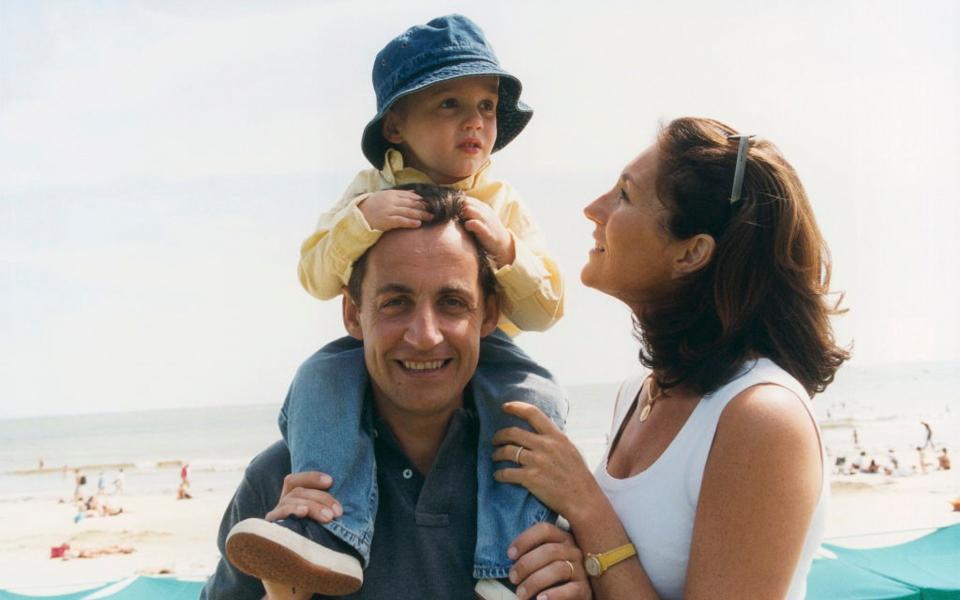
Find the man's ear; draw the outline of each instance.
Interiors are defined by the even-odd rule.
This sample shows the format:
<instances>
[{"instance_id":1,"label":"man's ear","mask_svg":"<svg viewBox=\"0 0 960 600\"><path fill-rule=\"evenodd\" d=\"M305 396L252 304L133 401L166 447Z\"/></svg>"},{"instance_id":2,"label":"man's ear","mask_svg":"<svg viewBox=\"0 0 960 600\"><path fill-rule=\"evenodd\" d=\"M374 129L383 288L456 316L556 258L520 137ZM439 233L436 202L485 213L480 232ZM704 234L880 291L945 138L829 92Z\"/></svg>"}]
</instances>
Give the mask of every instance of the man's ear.
<instances>
[{"instance_id":1,"label":"man's ear","mask_svg":"<svg viewBox=\"0 0 960 600\"><path fill-rule=\"evenodd\" d=\"M401 117L395 109L389 109L382 120L382 134L385 139L392 144L400 145L404 140L400 132Z\"/></svg>"},{"instance_id":2,"label":"man's ear","mask_svg":"<svg viewBox=\"0 0 960 600\"><path fill-rule=\"evenodd\" d=\"M496 328L499 321L500 311L500 302L498 294L491 294L484 300L484 312L483 321L481 327L481 337L485 337L491 334Z\"/></svg>"},{"instance_id":3,"label":"man's ear","mask_svg":"<svg viewBox=\"0 0 960 600\"><path fill-rule=\"evenodd\" d=\"M716 249L716 242L713 237L708 234L698 234L681 242L680 255L674 262L673 279L681 278L700 270L708 265L712 259Z\"/></svg>"},{"instance_id":4,"label":"man's ear","mask_svg":"<svg viewBox=\"0 0 960 600\"><path fill-rule=\"evenodd\" d=\"M359 318L359 308L354 302L346 288L343 288L342 295L342 312L344 325L349 335L359 340L363 340L363 333Z\"/></svg>"}]
</instances>

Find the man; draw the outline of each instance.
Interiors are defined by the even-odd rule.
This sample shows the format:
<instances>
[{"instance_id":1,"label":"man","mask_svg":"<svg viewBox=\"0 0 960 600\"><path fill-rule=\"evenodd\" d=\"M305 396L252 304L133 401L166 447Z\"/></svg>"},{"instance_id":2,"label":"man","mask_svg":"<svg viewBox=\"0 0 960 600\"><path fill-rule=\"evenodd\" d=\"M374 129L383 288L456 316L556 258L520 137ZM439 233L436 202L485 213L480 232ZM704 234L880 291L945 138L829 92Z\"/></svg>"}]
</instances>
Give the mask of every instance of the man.
<instances>
[{"instance_id":1,"label":"man","mask_svg":"<svg viewBox=\"0 0 960 600\"><path fill-rule=\"evenodd\" d=\"M457 193L442 192L442 201L453 205L434 213L434 219L417 229L402 229L386 232L358 263L343 303L343 321L350 335L363 341L363 354L370 380L366 401L372 412L379 499L371 554L361 590L347 598L471 598L475 587L472 572L477 525L476 474L478 422L471 401L471 381L477 365L480 338L494 331L500 313L492 274L471 236L457 223ZM333 502L316 489L330 486L315 473L290 474L290 456L281 441L254 458L222 521L218 543L223 554L225 537L235 523L249 517L282 518L292 514L320 517L321 501ZM201 598L261 598L265 592L260 580L242 574L223 558L205 587ZM322 359L323 349L305 363L296 377L309 377L311 361ZM271 597L287 596L292 590L270 588ZM439 363L441 368L420 369L418 365Z\"/></svg>"}]
</instances>

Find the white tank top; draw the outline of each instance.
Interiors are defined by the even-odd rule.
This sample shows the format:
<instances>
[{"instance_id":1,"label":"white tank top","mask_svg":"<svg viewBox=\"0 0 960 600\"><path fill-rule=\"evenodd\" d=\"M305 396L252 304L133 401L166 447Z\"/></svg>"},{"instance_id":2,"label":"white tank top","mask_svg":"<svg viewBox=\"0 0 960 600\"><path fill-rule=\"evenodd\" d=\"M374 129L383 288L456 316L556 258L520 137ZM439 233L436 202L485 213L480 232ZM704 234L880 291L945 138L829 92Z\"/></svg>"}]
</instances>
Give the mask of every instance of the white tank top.
<instances>
[{"instance_id":1,"label":"white tank top","mask_svg":"<svg viewBox=\"0 0 960 600\"><path fill-rule=\"evenodd\" d=\"M769 359L760 359L746 365L734 379L712 393L703 397L676 436L656 461L643 472L625 479L613 478L606 469L610 446L595 473L598 483L610 500L637 551L643 566L661 599L682 599L690 550L694 520L705 467L721 413L730 401L745 389L759 384L772 383L793 391L802 402L816 425L807 394L800 383ZM806 589L806 579L824 532L829 494L829 472L824 461L822 471L822 487L798 563L785 598L789 600L803 600ZM623 421L642 386L646 373L642 373L625 381L618 394L610 440L615 439ZM818 426L822 458L827 460Z\"/></svg>"}]
</instances>

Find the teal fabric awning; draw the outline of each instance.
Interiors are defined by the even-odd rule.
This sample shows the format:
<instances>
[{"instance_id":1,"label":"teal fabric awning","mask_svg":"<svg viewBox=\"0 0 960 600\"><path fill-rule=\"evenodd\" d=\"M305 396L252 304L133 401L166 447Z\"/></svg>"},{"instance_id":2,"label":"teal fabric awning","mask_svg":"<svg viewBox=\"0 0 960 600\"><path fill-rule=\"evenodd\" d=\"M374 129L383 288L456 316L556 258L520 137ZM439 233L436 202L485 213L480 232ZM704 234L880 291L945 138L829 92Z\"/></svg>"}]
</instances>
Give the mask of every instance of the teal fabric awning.
<instances>
[{"instance_id":1,"label":"teal fabric awning","mask_svg":"<svg viewBox=\"0 0 960 600\"><path fill-rule=\"evenodd\" d=\"M916 540L893 546L869 549L852 549L826 544L823 546L836 554L839 560L920 590L923 600L960 599L960 524L943 528Z\"/></svg>"},{"instance_id":2,"label":"teal fabric awning","mask_svg":"<svg viewBox=\"0 0 960 600\"><path fill-rule=\"evenodd\" d=\"M24 595L0 590L0 600L112 600L116 599L125 600L197 600L204 582L197 581L186 581L173 578L155 577L132 577L127 579L99 586L78 592L56 595Z\"/></svg>"},{"instance_id":3,"label":"teal fabric awning","mask_svg":"<svg viewBox=\"0 0 960 600\"><path fill-rule=\"evenodd\" d=\"M814 561L807 579L807 589L806 600L923 600L922 593L914 587L909 586L838 559L818 558Z\"/></svg>"}]
</instances>

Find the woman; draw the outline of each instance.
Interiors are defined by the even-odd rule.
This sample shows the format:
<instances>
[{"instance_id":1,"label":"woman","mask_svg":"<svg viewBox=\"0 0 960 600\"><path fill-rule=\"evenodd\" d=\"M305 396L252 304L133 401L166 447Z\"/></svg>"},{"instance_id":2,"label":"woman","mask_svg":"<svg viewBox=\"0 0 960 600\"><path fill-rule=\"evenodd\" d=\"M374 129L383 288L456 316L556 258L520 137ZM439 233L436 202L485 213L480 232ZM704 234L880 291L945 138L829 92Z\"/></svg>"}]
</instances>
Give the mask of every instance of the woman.
<instances>
[{"instance_id":1,"label":"woman","mask_svg":"<svg viewBox=\"0 0 960 600\"><path fill-rule=\"evenodd\" d=\"M583 283L625 302L632 310L644 372L625 381L618 395L609 448L594 477L573 445L536 408L514 402L504 410L528 420L537 433L511 428L497 433L494 460L513 461L519 466L497 471L497 480L522 484L569 520L576 544L588 558L583 564L569 560L572 538L553 526L537 525L518 537L510 551L518 559L511 577L522 600L565 572L572 578L588 570L596 598L804 598L806 575L823 531L828 488L822 443L808 397L824 390L849 354L835 344L828 319L839 307L828 302L829 256L797 174L771 143L736 135L732 129L714 120L686 118L670 122L651 146L625 168L615 187L588 206L584 214L595 223L595 245L581 274ZM537 599L563 597L563 587L537 595Z\"/></svg>"}]
</instances>

